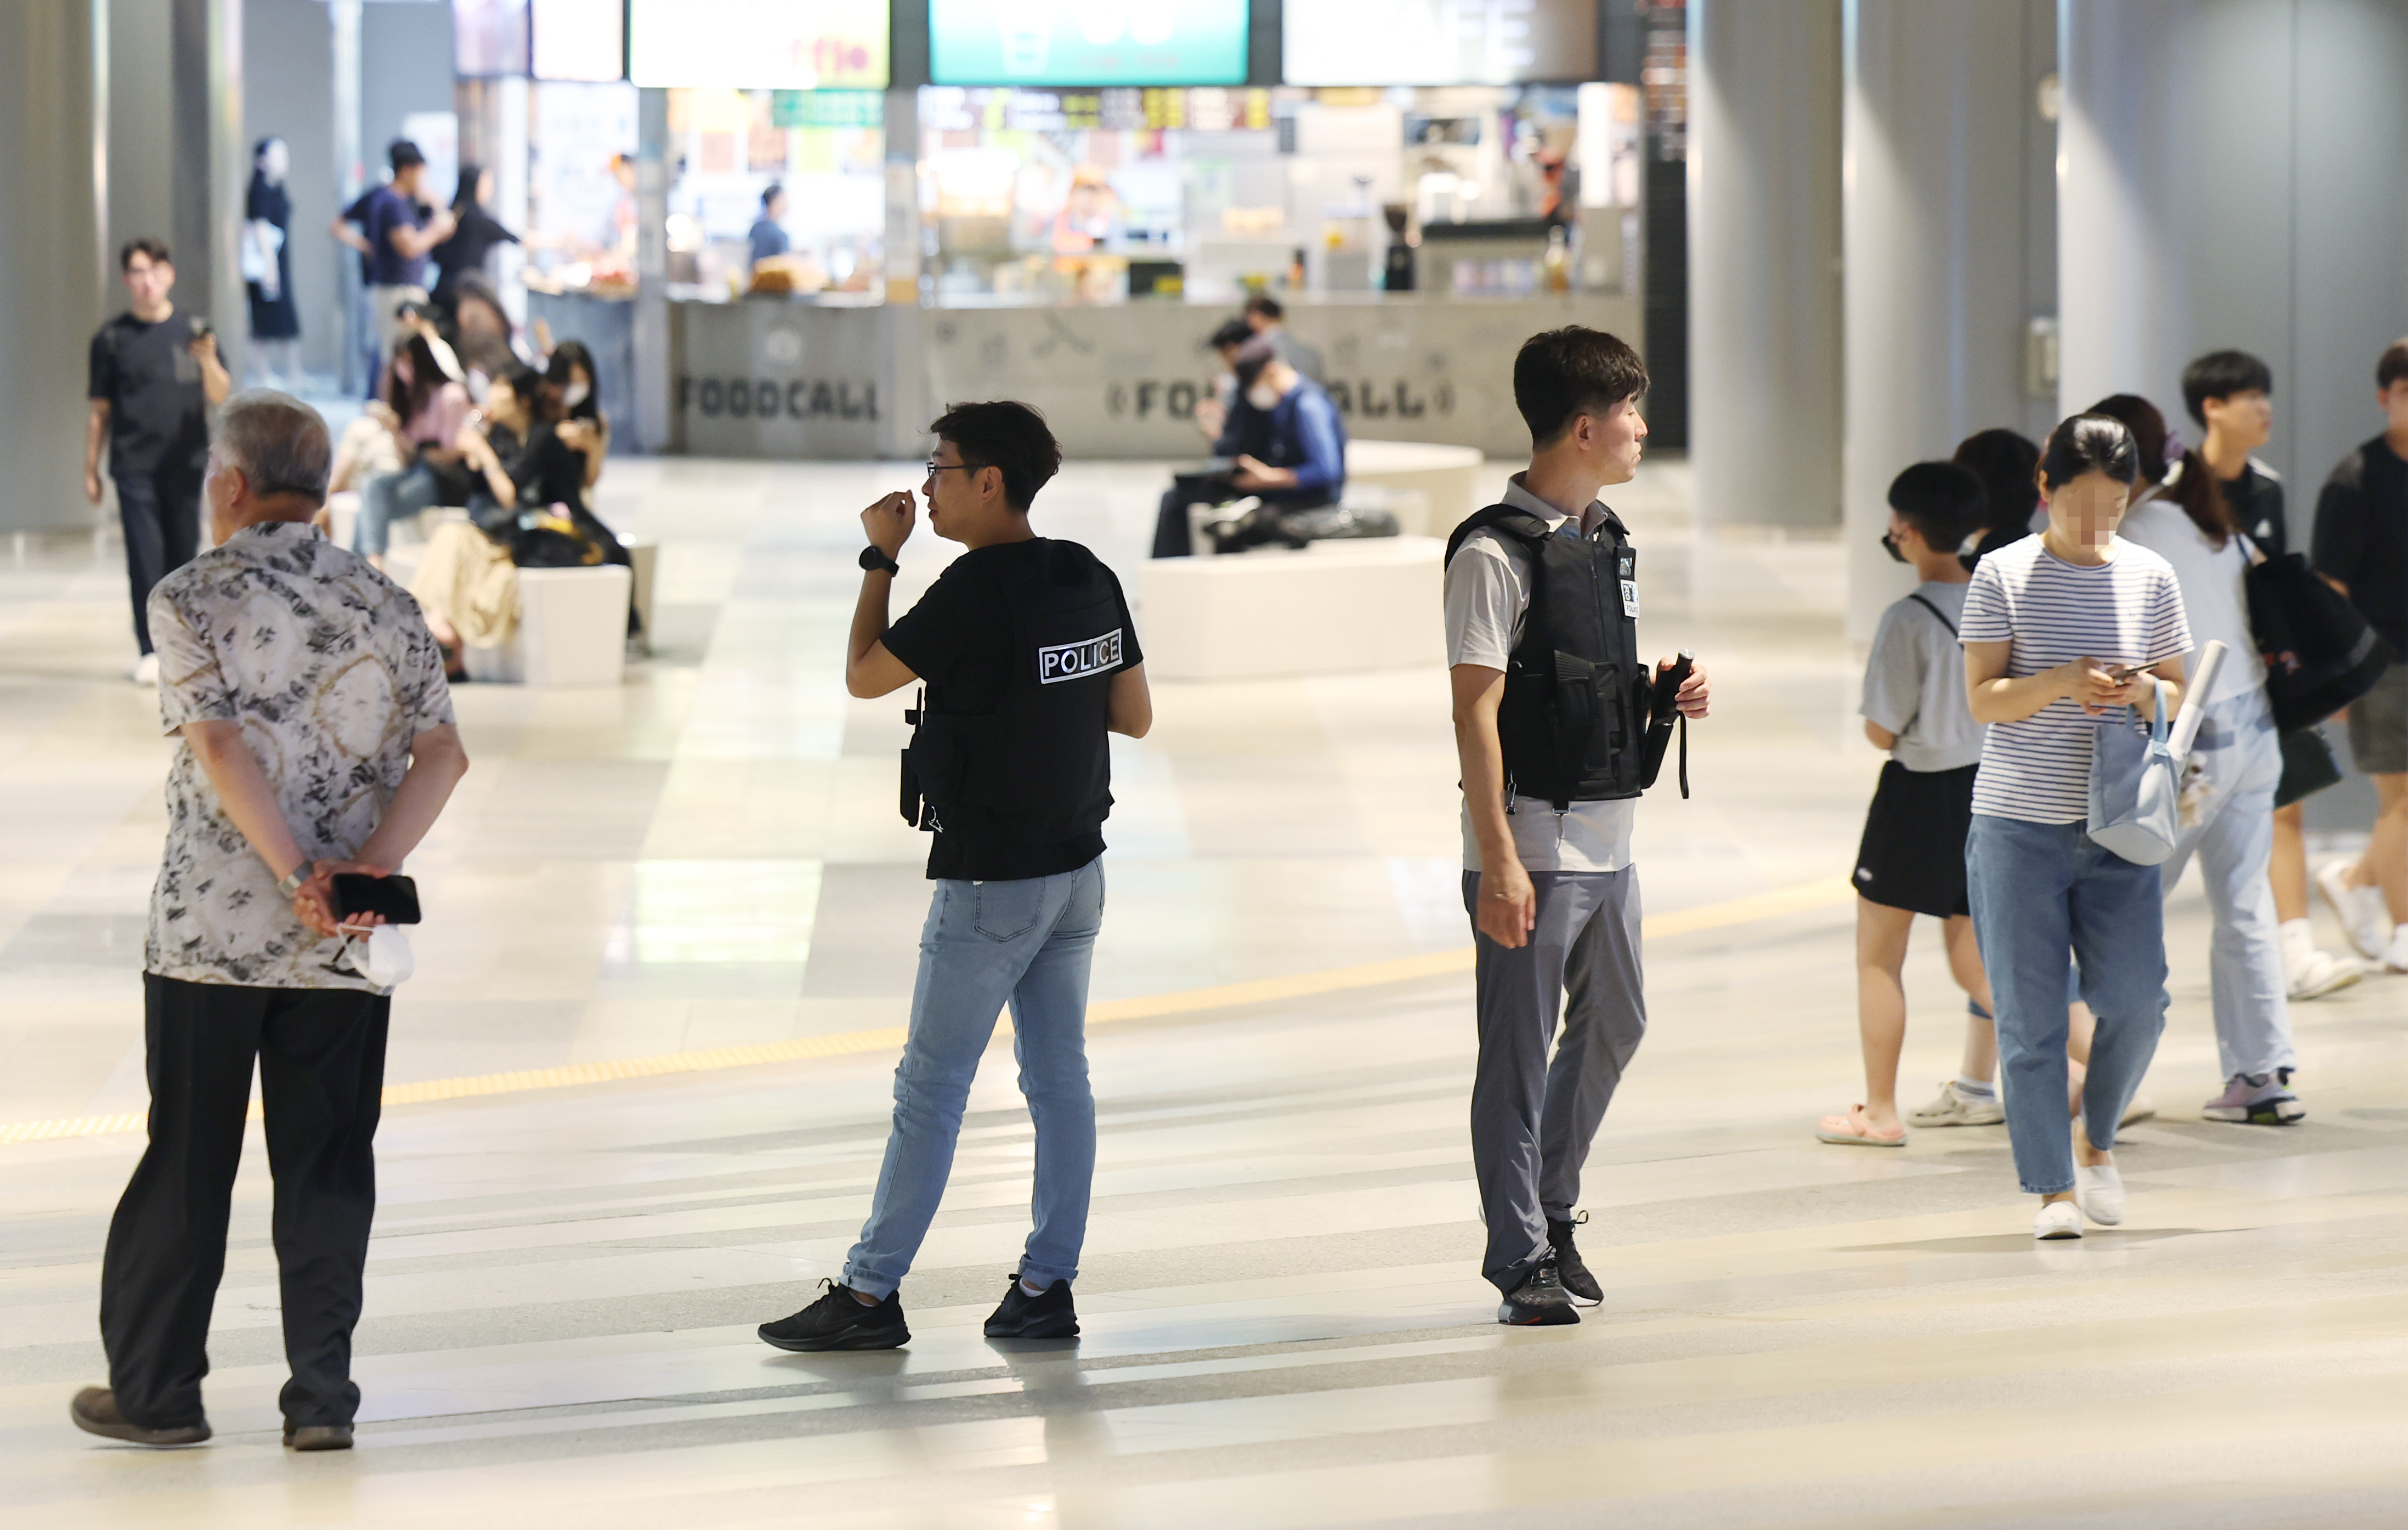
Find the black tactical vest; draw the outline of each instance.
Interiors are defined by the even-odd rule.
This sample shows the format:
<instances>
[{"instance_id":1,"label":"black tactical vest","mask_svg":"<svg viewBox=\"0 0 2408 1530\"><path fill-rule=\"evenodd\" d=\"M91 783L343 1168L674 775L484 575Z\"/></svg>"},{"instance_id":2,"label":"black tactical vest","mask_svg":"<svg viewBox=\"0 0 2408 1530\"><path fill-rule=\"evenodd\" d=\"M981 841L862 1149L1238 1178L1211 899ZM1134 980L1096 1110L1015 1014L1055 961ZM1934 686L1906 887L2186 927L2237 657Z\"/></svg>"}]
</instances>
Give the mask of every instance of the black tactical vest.
<instances>
[{"instance_id":1,"label":"black tactical vest","mask_svg":"<svg viewBox=\"0 0 2408 1530\"><path fill-rule=\"evenodd\" d=\"M1016 573L1000 583L1010 622L1011 673L996 711L982 714L941 713L920 708L905 714L916 730L903 754L901 808L906 821L929 831L969 830L986 838L1045 846L1098 831L1111 806L1108 733L1111 677L1122 668L1125 639L1116 582L1090 551L1075 542L1050 541L1036 578Z\"/></svg>"},{"instance_id":2,"label":"black tactical vest","mask_svg":"<svg viewBox=\"0 0 2408 1530\"><path fill-rule=\"evenodd\" d=\"M1517 795L1544 800L1560 811L1574 802L1639 797L1642 790L1642 736L1651 676L1637 655L1635 558L1625 526L1609 510L1593 539L1551 533L1545 520L1501 503L1478 511L1455 530L1446 548L1449 563L1470 534L1484 527L1518 550L1532 568L1531 597L1522 637L1509 658L1498 722L1508 788Z\"/></svg>"}]
</instances>

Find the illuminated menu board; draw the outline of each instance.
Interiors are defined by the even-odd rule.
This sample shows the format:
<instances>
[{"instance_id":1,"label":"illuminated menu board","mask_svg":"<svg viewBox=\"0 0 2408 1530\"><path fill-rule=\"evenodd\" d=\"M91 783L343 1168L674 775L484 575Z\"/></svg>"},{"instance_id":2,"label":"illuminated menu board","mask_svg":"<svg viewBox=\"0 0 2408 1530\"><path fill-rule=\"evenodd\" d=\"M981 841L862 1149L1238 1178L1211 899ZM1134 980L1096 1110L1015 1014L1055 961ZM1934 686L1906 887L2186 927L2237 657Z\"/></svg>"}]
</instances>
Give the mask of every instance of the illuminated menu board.
<instances>
[{"instance_id":1,"label":"illuminated menu board","mask_svg":"<svg viewBox=\"0 0 2408 1530\"><path fill-rule=\"evenodd\" d=\"M883 90L889 81L888 7L853 0L632 0L629 10L629 78L643 87L813 90L826 88Z\"/></svg>"},{"instance_id":2,"label":"illuminated menu board","mask_svg":"<svg viewBox=\"0 0 2408 1530\"><path fill-rule=\"evenodd\" d=\"M939 85L1176 86L1240 84L1246 79L1249 0L928 0L932 79Z\"/></svg>"},{"instance_id":3,"label":"illuminated menu board","mask_svg":"<svg viewBox=\"0 0 2408 1530\"><path fill-rule=\"evenodd\" d=\"M1496 84L1593 79L1598 65L1596 0L1379 0L1377 25L1366 25L1366 0L1285 0L1283 7L1283 79L1288 84L1308 86Z\"/></svg>"}]
</instances>

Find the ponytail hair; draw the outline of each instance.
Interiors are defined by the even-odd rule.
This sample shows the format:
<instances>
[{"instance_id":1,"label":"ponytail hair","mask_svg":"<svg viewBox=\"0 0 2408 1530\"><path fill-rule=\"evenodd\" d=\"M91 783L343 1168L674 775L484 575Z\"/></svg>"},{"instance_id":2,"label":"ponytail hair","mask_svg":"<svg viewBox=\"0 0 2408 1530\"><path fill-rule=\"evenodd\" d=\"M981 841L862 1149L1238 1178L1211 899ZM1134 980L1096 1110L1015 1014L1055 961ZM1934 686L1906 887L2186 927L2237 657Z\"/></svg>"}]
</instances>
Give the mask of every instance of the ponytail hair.
<instances>
[{"instance_id":1,"label":"ponytail hair","mask_svg":"<svg viewBox=\"0 0 2408 1530\"><path fill-rule=\"evenodd\" d=\"M2229 506L2218 480L2198 450L2187 450L2173 469L2169 493L2214 548L2221 551L2237 530Z\"/></svg>"},{"instance_id":2,"label":"ponytail hair","mask_svg":"<svg viewBox=\"0 0 2408 1530\"><path fill-rule=\"evenodd\" d=\"M2039 472L2052 493L2087 473L2100 472L2128 486L2138 478L2140 454L2131 431L2119 420L2108 414L2086 413L2065 419L2051 433L2042 451Z\"/></svg>"}]
</instances>

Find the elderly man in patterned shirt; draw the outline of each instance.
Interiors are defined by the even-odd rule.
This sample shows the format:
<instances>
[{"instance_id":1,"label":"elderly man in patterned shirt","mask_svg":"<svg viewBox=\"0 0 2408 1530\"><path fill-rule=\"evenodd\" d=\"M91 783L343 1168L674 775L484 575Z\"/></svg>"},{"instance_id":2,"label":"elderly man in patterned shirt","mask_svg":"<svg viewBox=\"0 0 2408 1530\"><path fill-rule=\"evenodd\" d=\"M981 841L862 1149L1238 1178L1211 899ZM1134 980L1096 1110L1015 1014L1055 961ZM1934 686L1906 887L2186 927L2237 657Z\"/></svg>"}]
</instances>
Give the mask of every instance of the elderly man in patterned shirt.
<instances>
[{"instance_id":1,"label":"elderly man in patterned shirt","mask_svg":"<svg viewBox=\"0 0 2408 1530\"><path fill-rule=\"evenodd\" d=\"M332 449L324 423L306 404L260 390L228 400L216 424L205 490L217 546L162 580L149 600L165 731L180 738L165 787L169 827L150 911L145 978L150 1140L112 1220L102 1274L101 1324L112 1385L79 1393L70 1414L87 1432L153 1446L194 1445L209 1437L201 1397L207 1332L219 1282L254 1058L263 1092L289 1382L281 1393L285 1445L297 1450L348 1449L359 1395L349 1368L374 1201L373 1136L379 1116L391 992L368 977L363 947L376 916L341 917L329 880L338 871L387 876L429 831L466 768L438 651L414 601L357 555L330 544L310 523L325 496Z\"/></svg>"}]
</instances>

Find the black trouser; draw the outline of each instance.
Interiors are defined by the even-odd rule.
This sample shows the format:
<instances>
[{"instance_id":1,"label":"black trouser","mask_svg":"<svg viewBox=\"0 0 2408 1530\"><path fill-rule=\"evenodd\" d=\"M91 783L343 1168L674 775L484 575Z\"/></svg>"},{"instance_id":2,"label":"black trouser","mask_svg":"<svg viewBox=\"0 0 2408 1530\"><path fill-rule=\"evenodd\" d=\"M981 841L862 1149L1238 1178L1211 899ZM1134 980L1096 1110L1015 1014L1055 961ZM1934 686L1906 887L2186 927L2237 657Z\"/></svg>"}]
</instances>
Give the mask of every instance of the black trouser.
<instances>
[{"instance_id":1,"label":"black trouser","mask_svg":"<svg viewBox=\"0 0 2408 1530\"><path fill-rule=\"evenodd\" d=\"M1186 508L1191 504L1222 505L1242 497L1249 492L1237 488L1226 474L1180 474L1161 498L1152 558L1188 556L1193 551ZM1326 492L1294 492L1275 501L1267 498L1264 503L1277 511L1319 508L1334 502ZM1273 539L1268 531L1244 544L1251 545Z\"/></svg>"},{"instance_id":2,"label":"black trouser","mask_svg":"<svg viewBox=\"0 0 2408 1530\"><path fill-rule=\"evenodd\" d=\"M153 588L170 572L190 561L197 551L203 474L194 469L177 466L146 473L112 474L121 510L136 636L141 654L153 651L147 618L147 603Z\"/></svg>"},{"instance_id":3,"label":"black trouser","mask_svg":"<svg viewBox=\"0 0 2408 1530\"><path fill-rule=\"evenodd\" d=\"M199 983L145 974L150 1141L113 1216L102 1273L101 1328L118 1404L128 1421L161 1429L200 1422L208 1327L223 1265L232 1189L240 1157L254 1055L258 1059L269 1162L275 1183L272 1234L280 1269L283 1331L291 1378L280 1400L292 1425L350 1423L360 1395L349 1378L351 1332L362 1308L362 1273L376 1196L372 1140L378 1123L391 998L355 990L257 988Z\"/></svg>"}]
</instances>

